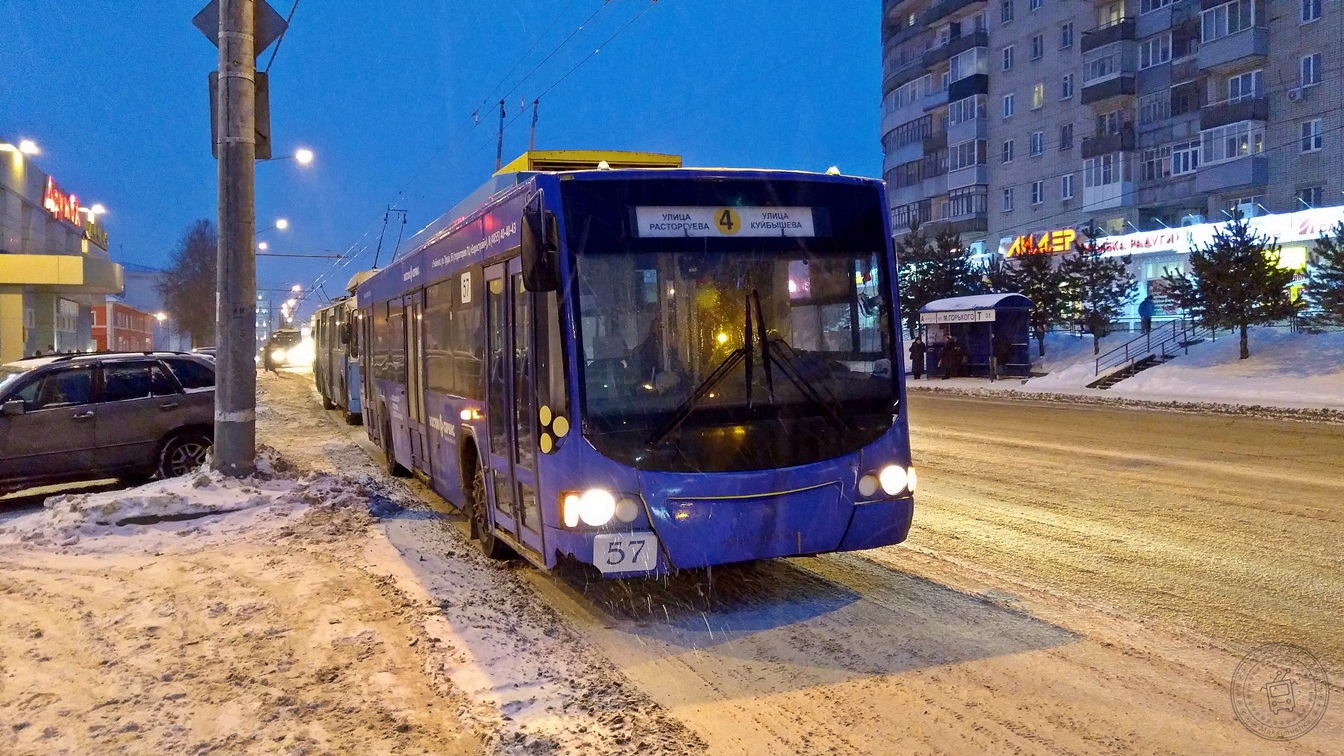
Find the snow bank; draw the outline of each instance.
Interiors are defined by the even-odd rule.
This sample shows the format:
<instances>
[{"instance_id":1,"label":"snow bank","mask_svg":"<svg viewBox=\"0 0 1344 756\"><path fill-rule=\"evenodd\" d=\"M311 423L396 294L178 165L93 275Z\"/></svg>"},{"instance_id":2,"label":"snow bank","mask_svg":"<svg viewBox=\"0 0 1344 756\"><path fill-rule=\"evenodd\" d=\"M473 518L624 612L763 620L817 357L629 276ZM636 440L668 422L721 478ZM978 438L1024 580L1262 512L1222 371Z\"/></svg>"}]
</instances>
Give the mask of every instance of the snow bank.
<instances>
[{"instance_id":1,"label":"snow bank","mask_svg":"<svg viewBox=\"0 0 1344 756\"><path fill-rule=\"evenodd\" d=\"M910 382L911 387L984 393L1008 393L1070 395L1155 402L1172 402L1337 410L1344 409L1344 331L1320 334L1292 333L1283 328L1257 327L1249 331L1250 359L1240 361L1236 333L1220 333L1217 341L1202 342L1170 362L1148 369L1105 390L1085 388L1097 378L1090 337L1058 333L1047 334L1047 356L1035 359L1032 371L1045 374L1027 380L1011 379L994 382L975 378ZM1102 338L1101 353L1126 341L1135 334L1124 332Z\"/></svg>"},{"instance_id":2,"label":"snow bank","mask_svg":"<svg viewBox=\"0 0 1344 756\"><path fill-rule=\"evenodd\" d=\"M361 482L344 475L301 474L273 448L260 448L255 475L237 480L204 468L188 476L152 482L132 489L96 493L56 495L47 499L42 510L18 513L0 520L0 545L18 544L69 547L80 553L155 553L174 546L198 547L203 543L240 533L272 532L317 505L329 509L366 507L371 497Z\"/></svg>"}]
</instances>

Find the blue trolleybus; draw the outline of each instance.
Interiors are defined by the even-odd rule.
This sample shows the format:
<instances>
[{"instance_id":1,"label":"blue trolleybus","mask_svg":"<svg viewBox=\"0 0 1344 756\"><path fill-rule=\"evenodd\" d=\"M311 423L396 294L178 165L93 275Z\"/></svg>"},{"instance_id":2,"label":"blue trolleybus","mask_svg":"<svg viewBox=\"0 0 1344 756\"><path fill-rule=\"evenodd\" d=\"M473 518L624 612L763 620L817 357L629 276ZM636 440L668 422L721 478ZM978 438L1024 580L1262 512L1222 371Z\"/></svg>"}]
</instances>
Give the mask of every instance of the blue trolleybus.
<instances>
[{"instance_id":1,"label":"blue trolleybus","mask_svg":"<svg viewBox=\"0 0 1344 756\"><path fill-rule=\"evenodd\" d=\"M396 473L417 474L467 515L485 553L498 558L514 552L547 569L569 560L593 565L607 577L639 576L764 558L870 548L904 541L911 523L915 477L910 458L891 242L883 186L876 180L788 171L680 169L677 157L632 153L531 152L506 167L464 203L417 235L410 253L358 284L356 303L366 427Z\"/></svg>"},{"instance_id":2,"label":"blue trolleybus","mask_svg":"<svg viewBox=\"0 0 1344 756\"><path fill-rule=\"evenodd\" d=\"M316 311L311 320L311 336L314 346L314 379L325 409L340 409L348 424L358 424L362 417L362 395L360 370L358 333L355 327L356 322L354 293L359 283L372 275L373 271L367 271L354 275L348 286L351 296L338 298L328 305Z\"/></svg>"}]
</instances>

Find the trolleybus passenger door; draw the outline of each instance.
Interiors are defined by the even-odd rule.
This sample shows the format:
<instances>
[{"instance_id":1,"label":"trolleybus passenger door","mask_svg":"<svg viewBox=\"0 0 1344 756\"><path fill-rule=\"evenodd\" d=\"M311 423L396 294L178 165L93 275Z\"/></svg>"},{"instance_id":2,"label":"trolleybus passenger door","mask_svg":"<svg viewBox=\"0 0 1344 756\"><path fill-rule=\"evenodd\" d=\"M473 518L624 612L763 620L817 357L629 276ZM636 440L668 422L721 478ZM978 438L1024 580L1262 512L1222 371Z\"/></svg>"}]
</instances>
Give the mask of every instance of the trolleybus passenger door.
<instances>
[{"instance_id":1,"label":"trolleybus passenger door","mask_svg":"<svg viewBox=\"0 0 1344 756\"><path fill-rule=\"evenodd\" d=\"M405 297L405 314L407 369L406 381L408 426L413 467L428 474L432 472L427 451L423 383L424 370L423 349L423 291Z\"/></svg>"},{"instance_id":2,"label":"trolleybus passenger door","mask_svg":"<svg viewBox=\"0 0 1344 756\"><path fill-rule=\"evenodd\" d=\"M540 504L537 491L535 409L533 375L534 307L532 294L523 289L520 258L486 269L487 346L487 422L489 429L489 486L495 509L495 521L498 528L526 547L542 553Z\"/></svg>"}]
</instances>

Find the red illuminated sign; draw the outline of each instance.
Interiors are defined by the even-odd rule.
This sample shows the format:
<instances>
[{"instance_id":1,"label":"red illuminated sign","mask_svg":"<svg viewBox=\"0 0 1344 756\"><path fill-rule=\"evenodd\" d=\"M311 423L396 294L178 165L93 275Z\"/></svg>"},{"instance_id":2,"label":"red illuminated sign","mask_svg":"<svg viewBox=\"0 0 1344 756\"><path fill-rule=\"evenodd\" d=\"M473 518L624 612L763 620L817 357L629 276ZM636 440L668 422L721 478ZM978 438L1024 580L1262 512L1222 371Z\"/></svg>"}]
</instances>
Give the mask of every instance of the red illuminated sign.
<instances>
[{"instance_id":1,"label":"red illuminated sign","mask_svg":"<svg viewBox=\"0 0 1344 756\"><path fill-rule=\"evenodd\" d=\"M1038 236L1029 234L1020 236L1015 238L1007 253L1009 257L1034 252L1041 252L1064 253L1071 251L1076 237L1076 231L1069 229L1044 232Z\"/></svg>"},{"instance_id":2,"label":"red illuminated sign","mask_svg":"<svg viewBox=\"0 0 1344 756\"><path fill-rule=\"evenodd\" d=\"M48 176L43 199L43 206L54 218L66 221L76 225L81 225L79 211L80 205L76 196L61 191L52 178Z\"/></svg>"}]
</instances>

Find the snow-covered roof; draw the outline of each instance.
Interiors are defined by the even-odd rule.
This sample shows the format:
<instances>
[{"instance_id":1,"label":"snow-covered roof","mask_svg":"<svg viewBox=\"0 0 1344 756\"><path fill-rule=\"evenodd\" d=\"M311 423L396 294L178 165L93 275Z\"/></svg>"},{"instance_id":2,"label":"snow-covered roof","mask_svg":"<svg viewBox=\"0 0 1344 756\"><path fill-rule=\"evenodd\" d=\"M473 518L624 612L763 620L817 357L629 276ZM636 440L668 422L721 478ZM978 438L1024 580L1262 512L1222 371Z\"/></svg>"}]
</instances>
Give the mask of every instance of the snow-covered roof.
<instances>
[{"instance_id":1,"label":"snow-covered roof","mask_svg":"<svg viewBox=\"0 0 1344 756\"><path fill-rule=\"evenodd\" d=\"M940 312L963 311L1014 308L1030 308L1032 304L1031 300L1021 294L1011 293L1002 293L956 297L937 300L928 303L920 308L920 312Z\"/></svg>"}]
</instances>

